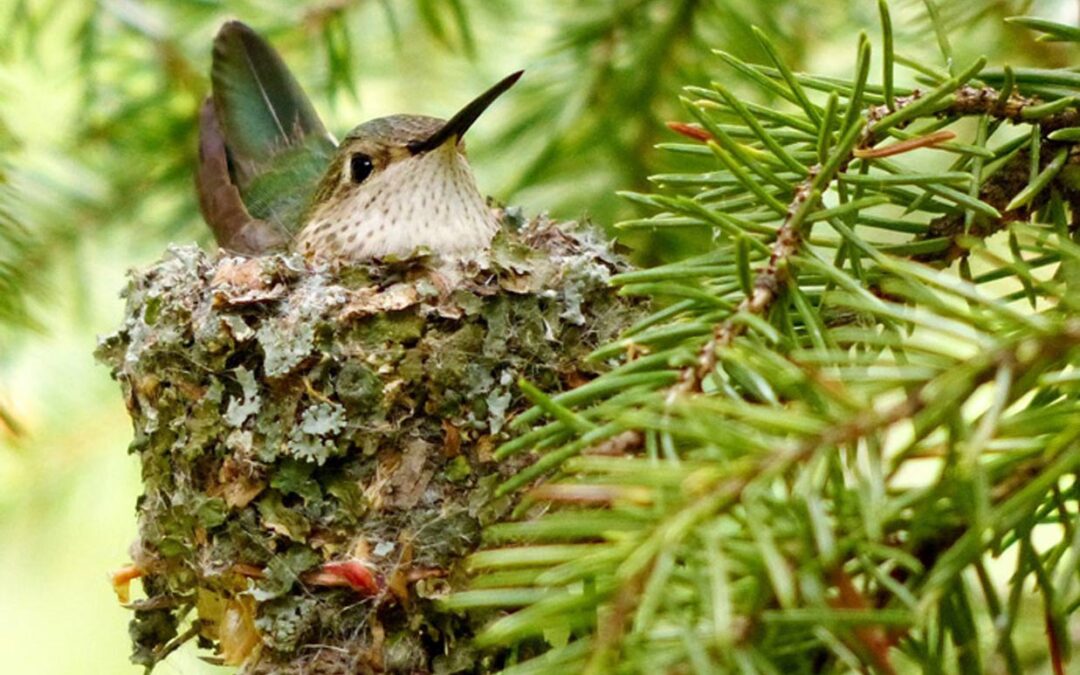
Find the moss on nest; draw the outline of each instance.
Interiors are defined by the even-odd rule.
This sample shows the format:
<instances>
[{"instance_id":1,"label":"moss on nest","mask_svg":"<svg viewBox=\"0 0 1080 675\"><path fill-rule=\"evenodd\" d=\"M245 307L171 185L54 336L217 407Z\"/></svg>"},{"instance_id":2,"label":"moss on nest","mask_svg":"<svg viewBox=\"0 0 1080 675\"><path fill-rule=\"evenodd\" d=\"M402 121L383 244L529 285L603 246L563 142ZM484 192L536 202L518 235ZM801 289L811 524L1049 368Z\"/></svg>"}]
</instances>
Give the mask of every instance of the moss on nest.
<instances>
[{"instance_id":1,"label":"moss on nest","mask_svg":"<svg viewBox=\"0 0 1080 675\"><path fill-rule=\"evenodd\" d=\"M478 545L481 527L503 515L510 504L492 497L496 485L516 467L491 461L491 450L504 438L506 421L527 406L514 383L523 376L546 390L568 388L592 376L583 356L614 337L638 312L607 289L606 280L621 264L603 241L587 228L561 229L541 220L518 226L509 223L496 239L489 260L468 264L459 278L432 271L426 260L309 269L298 256L234 258L189 247L172 249L162 261L131 276L124 327L102 341L97 354L121 384L136 431L131 449L141 460L145 491L138 501L139 537L133 546L131 575L142 574L146 597L132 603L135 661L151 665L186 638L196 637L221 660L253 672L475 672L491 666L467 646L472 629L463 618L438 613L432 601L453 588L460 573L455 564Z\"/></svg>"}]
</instances>

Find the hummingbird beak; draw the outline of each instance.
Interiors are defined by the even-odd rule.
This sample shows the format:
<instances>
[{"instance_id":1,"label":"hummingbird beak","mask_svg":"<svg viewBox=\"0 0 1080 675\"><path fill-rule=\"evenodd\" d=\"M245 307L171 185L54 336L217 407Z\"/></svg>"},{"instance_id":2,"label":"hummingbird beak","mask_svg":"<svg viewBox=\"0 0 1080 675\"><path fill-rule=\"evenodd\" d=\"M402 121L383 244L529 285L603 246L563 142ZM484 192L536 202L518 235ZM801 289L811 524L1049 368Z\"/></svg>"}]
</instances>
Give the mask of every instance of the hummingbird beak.
<instances>
[{"instance_id":1,"label":"hummingbird beak","mask_svg":"<svg viewBox=\"0 0 1080 675\"><path fill-rule=\"evenodd\" d=\"M460 139L485 110L501 95L516 83L524 71L522 70L511 74L500 81L479 96L474 99L458 112L438 130L426 139L409 144L408 148L413 155L418 155L435 149L452 139Z\"/></svg>"}]
</instances>

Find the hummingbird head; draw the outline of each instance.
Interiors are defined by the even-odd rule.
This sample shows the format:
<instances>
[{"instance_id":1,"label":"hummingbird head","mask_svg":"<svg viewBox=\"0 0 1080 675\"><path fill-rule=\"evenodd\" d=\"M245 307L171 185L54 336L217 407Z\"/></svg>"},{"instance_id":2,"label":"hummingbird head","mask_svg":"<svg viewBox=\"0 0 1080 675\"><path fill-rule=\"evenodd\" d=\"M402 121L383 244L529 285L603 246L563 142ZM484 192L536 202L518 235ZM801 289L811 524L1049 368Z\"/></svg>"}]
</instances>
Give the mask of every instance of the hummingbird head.
<instances>
[{"instance_id":1,"label":"hummingbird head","mask_svg":"<svg viewBox=\"0 0 1080 675\"><path fill-rule=\"evenodd\" d=\"M362 260L393 255L404 256L423 246L438 254L462 254L485 249L497 230L497 221L479 191L465 155L463 135L489 105L518 80L522 72L517 72L499 82L448 120L418 115L395 115L371 120L356 127L344 138L316 190L295 246L300 252L314 257Z\"/></svg>"}]
</instances>

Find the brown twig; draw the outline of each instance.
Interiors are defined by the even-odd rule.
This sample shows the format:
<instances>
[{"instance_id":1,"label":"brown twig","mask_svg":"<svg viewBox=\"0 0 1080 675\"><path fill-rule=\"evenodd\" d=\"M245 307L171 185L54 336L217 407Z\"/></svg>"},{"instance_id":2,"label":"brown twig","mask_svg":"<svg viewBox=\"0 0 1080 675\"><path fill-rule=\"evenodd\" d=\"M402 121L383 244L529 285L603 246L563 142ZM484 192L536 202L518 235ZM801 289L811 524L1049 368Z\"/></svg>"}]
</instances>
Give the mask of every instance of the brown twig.
<instances>
[{"instance_id":1,"label":"brown twig","mask_svg":"<svg viewBox=\"0 0 1080 675\"><path fill-rule=\"evenodd\" d=\"M642 590L653 569L653 563L644 566L619 587L605 616L599 621L596 640L588 665L585 670L586 673L604 673L610 671L612 657L619 650L627 623L638 604Z\"/></svg>"},{"instance_id":2,"label":"brown twig","mask_svg":"<svg viewBox=\"0 0 1080 675\"><path fill-rule=\"evenodd\" d=\"M202 624L199 619L195 619L189 628L169 642L164 645L153 654L154 664L162 662L172 653L180 647L194 638L198 636L202 628Z\"/></svg>"},{"instance_id":3,"label":"brown twig","mask_svg":"<svg viewBox=\"0 0 1080 675\"><path fill-rule=\"evenodd\" d=\"M755 275L752 291L739 305L734 313L715 327L712 337L700 351L696 364L685 368L669 392L667 402L672 403L678 396L689 393L700 392L703 381L716 367L718 350L731 344L745 329L746 323L734 321L739 314L763 315L769 310L787 278L787 261L798 252L802 239L802 233L794 217L811 197L811 186L816 176L816 170L812 170L796 189L795 195L788 208L784 223L780 227L773 243L768 261Z\"/></svg>"},{"instance_id":4,"label":"brown twig","mask_svg":"<svg viewBox=\"0 0 1080 675\"><path fill-rule=\"evenodd\" d=\"M1008 212L1005 208L1015 196L1030 183L1030 155L1028 150L1022 149L980 188L978 198L1003 214L996 219L979 214L968 224L963 212L943 215L930 221L928 231L915 240L951 238L951 245L941 250L912 256L919 262L948 264L967 254L967 248L958 241L963 236L984 239L1003 229L1010 223L1027 219L1045 203L1047 191L1027 205ZM1027 110L1044 102L1039 99L1020 95L1014 92L1006 94L991 87L964 86L956 90L952 104L936 114L943 117L986 116L1016 124L1037 124L1044 143L1053 144L1045 136L1058 129L1080 125L1080 108L1075 106L1037 119L1029 119ZM881 104L868 109L869 124L863 138L855 152L854 156L886 156L874 153L886 148L871 148L878 140L873 124L893 111ZM1059 181L1055 183L1075 210L1080 210L1080 192ZM920 97L918 93L897 99L897 110L916 101ZM1054 153L1045 151L1041 155L1043 165L1050 161ZM1069 159L1074 163L1080 160L1074 156Z\"/></svg>"}]
</instances>

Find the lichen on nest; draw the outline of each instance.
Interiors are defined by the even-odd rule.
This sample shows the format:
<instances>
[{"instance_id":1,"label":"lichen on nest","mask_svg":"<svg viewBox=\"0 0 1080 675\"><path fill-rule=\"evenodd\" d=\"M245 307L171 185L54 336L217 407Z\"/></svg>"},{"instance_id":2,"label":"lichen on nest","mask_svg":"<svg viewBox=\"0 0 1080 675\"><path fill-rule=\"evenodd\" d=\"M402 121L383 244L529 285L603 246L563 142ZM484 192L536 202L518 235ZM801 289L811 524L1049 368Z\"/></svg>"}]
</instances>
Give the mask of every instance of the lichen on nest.
<instances>
[{"instance_id":1,"label":"lichen on nest","mask_svg":"<svg viewBox=\"0 0 1080 675\"><path fill-rule=\"evenodd\" d=\"M483 672L496 658L471 651L468 619L438 613L432 601L454 587L461 573L455 564L478 545L481 527L501 517L511 505L493 489L517 467L490 459L510 417L528 406L515 385L523 377L549 391L573 387L594 375L584 355L617 335L640 311L608 290L605 280L622 265L593 229L534 220L523 224L504 214L505 225L484 261L474 261L452 275L437 271L423 258L364 265L310 267L297 255L278 255L247 259L175 247L157 264L131 275L124 326L101 341L97 354L120 383L135 427L131 451L140 457L145 492L138 500L139 535L132 547L133 564L116 583L141 575L146 597L131 602L134 661L150 666L186 639L195 637L221 661L254 672Z\"/></svg>"}]
</instances>

